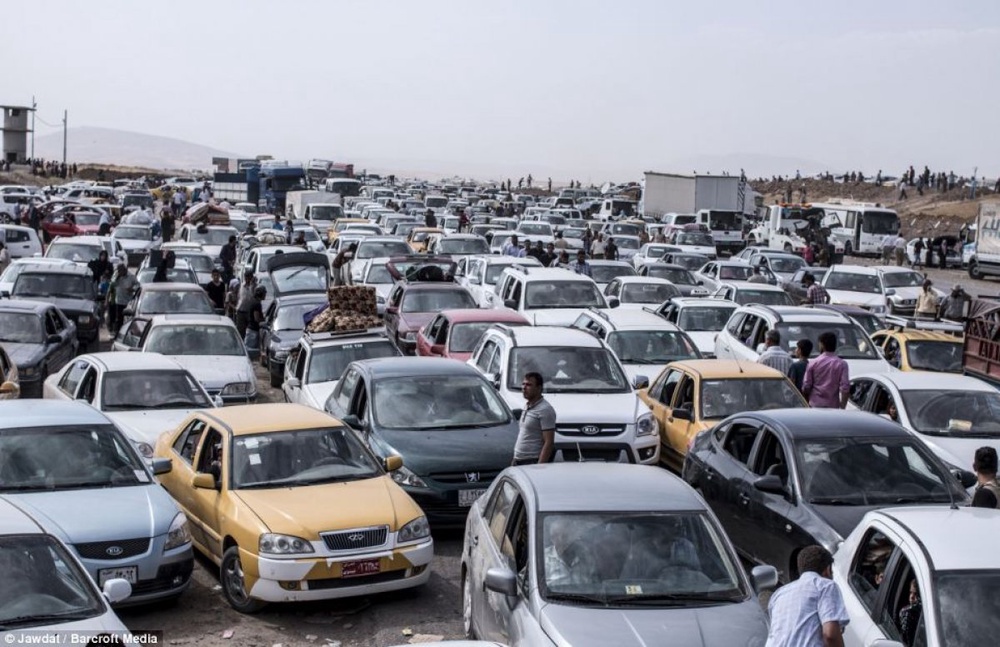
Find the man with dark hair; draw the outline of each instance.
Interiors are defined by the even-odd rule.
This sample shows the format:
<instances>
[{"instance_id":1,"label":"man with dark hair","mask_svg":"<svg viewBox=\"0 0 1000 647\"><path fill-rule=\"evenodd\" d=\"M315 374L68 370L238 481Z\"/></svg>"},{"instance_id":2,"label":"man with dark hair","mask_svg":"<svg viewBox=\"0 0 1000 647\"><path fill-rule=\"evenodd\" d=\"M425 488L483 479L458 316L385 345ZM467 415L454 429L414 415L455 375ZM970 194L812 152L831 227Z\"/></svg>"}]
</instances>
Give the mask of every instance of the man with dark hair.
<instances>
[{"instance_id":1,"label":"man with dark hair","mask_svg":"<svg viewBox=\"0 0 1000 647\"><path fill-rule=\"evenodd\" d=\"M827 331L819 335L818 340L821 353L819 357L808 364L803 378L802 393L808 400L811 407L818 408L845 408L850 391L848 367L846 361L836 355L837 337L835 333Z\"/></svg>"},{"instance_id":2,"label":"man with dark hair","mask_svg":"<svg viewBox=\"0 0 1000 647\"><path fill-rule=\"evenodd\" d=\"M843 647L843 629L850 622L839 588L832 580L833 556L819 544L805 547L798 555L797 564L800 575L798 579L778 589L771 597L768 605L771 623L766 647Z\"/></svg>"},{"instance_id":3,"label":"man with dark hair","mask_svg":"<svg viewBox=\"0 0 1000 647\"><path fill-rule=\"evenodd\" d=\"M806 303L815 305L818 304L828 304L830 301L830 297L827 291L823 287L816 283L815 276L811 273L804 273L802 285L806 290Z\"/></svg>"},{"instance_id":4,"label":"man with dark hair","mask_svg":"<svg viewBox=\"0 0 1000 647\"><path fill-rule=\"evenodd\" d=\"M544 383L542 375L537 372L529 372L524 375L522 383L522 393L526 400L526 405L521 415L519 430L515 446L513 465L521 465L550 462L554 454L554 439L556 423L556 415L554 409L544 398L542 394Z\"/></svg>"},{"instance_id":5,"label":"man with dark hair","mask_svg":"<svg viewBox=\"0 0 1000 647\"><path fill-rule=\"evenodd\" d=\"M221 262L223 274L223 281L229 281L233 276L233 271L237 256L237 237L234 235L229 236L227 244L223 245L219 254L219 259Z\"/></svg>"},{"instance_id":6,"label":"man with dark hair","mask_svg":"<svg viewBox=\"0 0 1000 647\"><path fill-rule=\"evenodd\" d=\"M788 370L788 376L792 381L800 392L802 391L803 382L805 374L813 348L813 342L806 337L797 341L794 355L795 359Z\"/></svg>"},{"instance_id":7,"label":"man with dark hair","mask_svg":"<svg viewBox=\"0 0 1000 647\"><path fill-rule=\"evenodd\" d=\"M986 446L976 449L973 466L978 478L978 482L971 505L973 507L1000 509L1000 485L997 480L998 462L997 452L993 447Z\"/></svg>"}]
</instances>

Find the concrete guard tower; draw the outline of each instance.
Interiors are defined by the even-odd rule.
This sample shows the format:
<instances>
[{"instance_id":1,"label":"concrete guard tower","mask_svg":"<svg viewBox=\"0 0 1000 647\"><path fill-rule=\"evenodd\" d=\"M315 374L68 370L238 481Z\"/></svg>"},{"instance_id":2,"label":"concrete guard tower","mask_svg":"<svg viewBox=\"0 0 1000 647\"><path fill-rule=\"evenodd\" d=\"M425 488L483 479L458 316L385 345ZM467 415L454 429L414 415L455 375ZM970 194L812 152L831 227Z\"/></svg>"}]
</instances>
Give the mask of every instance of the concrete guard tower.
<instances>
[{"instance_id":1,"label":"concrete guard tower","mask_svg":"<svg viewBox=\"0 0 1000 647\"><path fill-rule=\"evenodd\" d=\"M16 106L0 105L3 115L2 156L2 160L14 163L22 163L26 161L27 155L28 136L31 131L29 124L29 116L33 108L26 106Z\"/></svg>"}]
</instances>

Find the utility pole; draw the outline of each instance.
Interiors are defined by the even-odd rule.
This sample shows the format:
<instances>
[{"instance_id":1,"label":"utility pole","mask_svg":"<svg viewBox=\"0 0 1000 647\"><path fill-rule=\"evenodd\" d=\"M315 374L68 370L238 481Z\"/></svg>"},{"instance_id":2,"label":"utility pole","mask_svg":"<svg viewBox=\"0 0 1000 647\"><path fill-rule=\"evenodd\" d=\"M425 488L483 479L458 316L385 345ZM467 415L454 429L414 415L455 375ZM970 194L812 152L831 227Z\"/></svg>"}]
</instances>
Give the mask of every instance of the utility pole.
<instances>
[{"instance_id":1,"label":"utility pole","mask_svg":"<svg viewBox=\"0 0 1000 647\"><path fill-rule=\"evenodd\" d=\"M67 159L67 132L68 114L68 110L64 110L64 115L63 124L64 128L63 149L63 163L65 166Z\"/></svg>"},{"instance_id":2,"label":"utility pole","mask_svg":"<svg viewBox=\"0 0 1000 647\"><path fill-rule=\"evenodd\" d=\"M34 144L35 134L35 116L37 109L37 105L34 95L32 98L32 114L31 137L31 157L33 164L35 157L35 148Z\"/></svg>"}]
</instances>

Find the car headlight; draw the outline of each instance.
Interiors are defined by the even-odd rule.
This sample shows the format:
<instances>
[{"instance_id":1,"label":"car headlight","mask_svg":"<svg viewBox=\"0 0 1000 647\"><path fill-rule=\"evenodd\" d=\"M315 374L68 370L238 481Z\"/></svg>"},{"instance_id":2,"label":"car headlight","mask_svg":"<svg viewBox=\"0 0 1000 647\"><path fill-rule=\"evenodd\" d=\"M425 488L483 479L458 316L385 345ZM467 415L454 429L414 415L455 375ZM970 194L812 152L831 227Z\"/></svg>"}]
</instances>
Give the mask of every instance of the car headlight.
<instances>
[{"instance_id":1,"label":"car headlight","mask_svg":"<svg viewBox=\"0 0 1000 647\"><path fill-rule=\"evenodd\" d=\"M418 476L405 466L403 466L391 473L392 479L398 484L412 487L423 488L427 487L426 483Z\"/></svg>"},{"instance_id":2,"label":"car headlight","mask_svg":"<svg viewBox=\"0 0 1000 647\"><path fill-rule=\"evenodd\" d=\"M32 367L19 367L18 372L21 377L31 377L37 375L39 372L39 367L36 366Z\"/></svg>"},{"instance_id":3,"label":"car headlight","mask_svg":"<svg viewBox=\"0 0 1000 647\"><path fill-rule=\"evenodd\" d=\"M886 307L881 305L877 305L869 307L869 311L875 314L884 314L886 311Z\"/></svg>"},{"instance_id":4,"label":"car headlight","mask_svg":"<svg viewBox=\"0 0 1000 647\"><path fill-rule=\"evenodd\" d=\"M649 435L654 433L657 429L657 425L654 416L650 413L645 413L637 419L636 429L637 436Z\"/></svg>"},{"instance_id":5,"label":"car headlight","mask_svg":"<svg viewBox=\"0 0 1000 647\"><path fill-rule=\"evenodd\" d=\"M221 395L243 395L251 393L251 386L249 382L228 383L221 391Z\"/></svg>"},{"instance_id":6,"label":"car headlight","mask_svg":"<svg viewBox=\"0 0 1000 647\"><path fill-rule=\"evenodd\" d=\"M429 524L425 516L421 516L406 524L397 531L397 543L404 543L416 541L426 538L430 535L430 531Z\"/></svg>"},{"instance_id":7,"label":"car headlight","mask_svg":"<svg viewBox=\"0 0 1000 647\"><path fill-rule=\"evenodd\" d=\"M281 534L269 533L265 533L260 536L258 550L262 554L270 554L285 555L292 554L313 553L314 549L309 542L299 537Z\"/></svg>"},{"instance_id":8,"label":"car headlight","mask_svg":"<svg viewBox=\"0 0 1000 647\"><path fill-rule=\"evenodd\" d=\"M184 513L178 513L173 520L167 532L167 538L164 547L164 551L170 550L191 543L192 539L190 532L188 521Z\"/></svg>"},{"instance_id":9,"label":"car headlight","mask_svg":"<svg viewBox=\"0 0 1000 647\"><path fill-rule=\"evenodd\" d=\"M78 318L78 323L83 324L87 324L91 323L92 319L93 318L89 315L80 315Z\"/></svg>"}]
</instances>

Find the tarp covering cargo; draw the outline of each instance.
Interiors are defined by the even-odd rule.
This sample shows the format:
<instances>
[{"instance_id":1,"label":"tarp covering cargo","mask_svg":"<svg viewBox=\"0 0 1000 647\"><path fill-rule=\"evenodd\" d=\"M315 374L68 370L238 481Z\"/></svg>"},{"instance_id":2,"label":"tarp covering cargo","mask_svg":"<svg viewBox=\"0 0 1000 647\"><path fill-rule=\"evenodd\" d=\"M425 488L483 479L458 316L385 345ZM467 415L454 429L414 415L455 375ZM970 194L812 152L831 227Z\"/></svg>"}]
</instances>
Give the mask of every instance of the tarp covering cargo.
<instances>
[{"instance_id":1,"label":"tarp covering cargo","mask_svg":"<svg viewBox=\"0 0 1000 647\"><path fill-rule=\"evenodd\" d=\"M1000 384L1000 300L978 298L971 301L965 327L963 354L963 370L965 374L981 378L995 384Z\"/></svg>"},{"instance_id":2,"label":"tarp covering cargo","mask_svg":"<svg viewBox=\"0 0 1000 647\"><path fill-rule=\"evenodd\" d=\"M376 292L374 288L369 286L335 286L328 290L329 307L315 315L307 325L308 332L328 332L365 329L383 326L382 318L377 314Z\"/></svg>"},{"instance_id":3,"label":"tarp covering cargo","mask_svg":"<svg viewBox=\"0 0 1000 647\"><path fill-rule=\"evenodd\" d=\"M1000 203L987 203L983 202L980 206L977 222L976 252L978 256L1000 256L1000 208Z\"/></svg>"}]
</instances>

